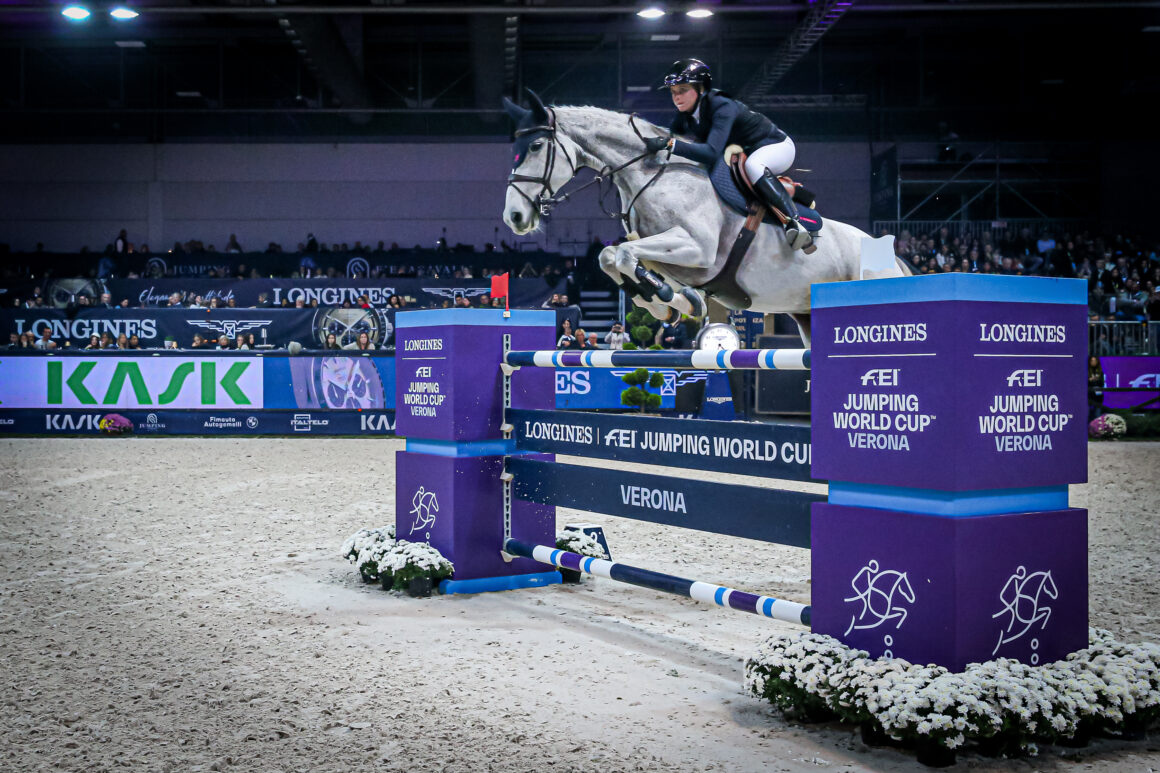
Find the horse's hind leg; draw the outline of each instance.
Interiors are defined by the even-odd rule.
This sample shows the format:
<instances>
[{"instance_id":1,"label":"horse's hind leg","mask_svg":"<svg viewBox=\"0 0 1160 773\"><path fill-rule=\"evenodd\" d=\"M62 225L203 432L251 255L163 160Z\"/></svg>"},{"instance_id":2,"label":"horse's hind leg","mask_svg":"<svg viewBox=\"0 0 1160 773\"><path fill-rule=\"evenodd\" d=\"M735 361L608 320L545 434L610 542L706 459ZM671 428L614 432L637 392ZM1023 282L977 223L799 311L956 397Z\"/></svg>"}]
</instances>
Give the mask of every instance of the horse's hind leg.
<instances>
[{"instance_id":1,"label":"horse's hind leg","mask_svg":"<svg viewBox=\"0 0 1160 773\"><path fill-rule=\"evenodd\" d=\"M805 347L809 348L811 340L810 314L806 313L792 313L788 315L797 323L799 329L799 333Z\"/></svg>"}]
</instances>

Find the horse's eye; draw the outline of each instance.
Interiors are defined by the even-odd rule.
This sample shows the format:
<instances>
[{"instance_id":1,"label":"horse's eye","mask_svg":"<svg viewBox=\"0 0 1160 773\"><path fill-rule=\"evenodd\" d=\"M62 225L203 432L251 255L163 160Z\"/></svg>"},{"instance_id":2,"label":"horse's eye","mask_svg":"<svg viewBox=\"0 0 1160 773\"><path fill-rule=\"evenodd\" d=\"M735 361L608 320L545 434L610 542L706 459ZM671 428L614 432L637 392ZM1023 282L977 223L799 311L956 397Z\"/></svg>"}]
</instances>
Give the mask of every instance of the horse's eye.
<instances>
[{"instance_id":1,"label":"horse's eye","mask_svg":"<svg viewBox=\"0 0 1160 773\"><path fill-rule=\"evenodd\" d=\"M543 145L543 141L536 141L531 144L530 149L532 151L537 151L541 149Z\"/></svg>"}]
</instances>

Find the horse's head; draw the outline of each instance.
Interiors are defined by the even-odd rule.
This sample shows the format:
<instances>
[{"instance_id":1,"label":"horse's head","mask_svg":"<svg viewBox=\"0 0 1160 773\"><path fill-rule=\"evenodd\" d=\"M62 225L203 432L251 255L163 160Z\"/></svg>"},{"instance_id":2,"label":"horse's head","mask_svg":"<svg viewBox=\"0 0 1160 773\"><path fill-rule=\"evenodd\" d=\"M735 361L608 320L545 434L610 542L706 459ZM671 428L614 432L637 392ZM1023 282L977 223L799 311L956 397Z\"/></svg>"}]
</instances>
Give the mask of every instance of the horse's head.
<instances>
[{"instance_id":1,"label":"horse's head","mask_svg":"<svg viewBox=\"0 0 1160 773\"><path fill-rule=\"evenodd\" d=\"M515 123L515 141L513 145L512 172L509 176L503 219L513 232L520 235L528 233L537 227L541 216L550 210L556 192L575 175L577 151L575 144L558 130L553 111L546 107L538 96L528 88L531 109L523 108L504 97L504 109Z\"/></svg>"}]
</instances>

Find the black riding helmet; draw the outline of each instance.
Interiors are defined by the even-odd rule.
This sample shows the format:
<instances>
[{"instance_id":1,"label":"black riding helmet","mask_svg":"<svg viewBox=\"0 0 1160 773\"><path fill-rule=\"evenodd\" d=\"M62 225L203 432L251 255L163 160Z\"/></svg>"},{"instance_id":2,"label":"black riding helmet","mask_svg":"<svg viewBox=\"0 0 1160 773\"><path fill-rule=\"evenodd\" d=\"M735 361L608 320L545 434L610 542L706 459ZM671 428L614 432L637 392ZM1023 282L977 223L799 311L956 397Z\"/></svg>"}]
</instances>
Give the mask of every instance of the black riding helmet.
<instances>
[{"instance_id":1,"label":"black riding helmet","mask_svg":"<svg viewBox=\"0 0 1160 773\"><path fill-rule=\"evenodd\" d=\"M663 81L662 89L666 89L674 85L687 83L701 85L701 93L707 92L711 87L712 76L709 66L702 61L694 58L688 58L674 62L670 68Z\"/></svg>"}]
</instances>

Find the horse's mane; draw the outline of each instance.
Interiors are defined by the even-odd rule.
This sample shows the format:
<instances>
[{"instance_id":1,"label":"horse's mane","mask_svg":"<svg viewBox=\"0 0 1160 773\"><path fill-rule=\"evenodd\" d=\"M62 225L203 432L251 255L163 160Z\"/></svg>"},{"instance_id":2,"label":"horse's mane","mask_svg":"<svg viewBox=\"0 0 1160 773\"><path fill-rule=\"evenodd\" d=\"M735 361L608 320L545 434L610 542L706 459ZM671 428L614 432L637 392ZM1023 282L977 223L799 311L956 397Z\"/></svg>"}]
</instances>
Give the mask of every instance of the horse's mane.
<instances>
[{"instance_id":1,"label":"horse's mane","mask_svg":"<svg viewBox=\"0 0 1160 773\"><path fill-rule=\"evenodd\" d=\"M565 132L570 125L577 125L584 129L591 131L597 128L604 129L621 129L635 140L636 138L631 128L630 119L634 121L637 128L645 136L666 136L668 131L639 116L590 105L563 105L550 107L562 118L566 119Z\"/></svg>"}]
</instances>

